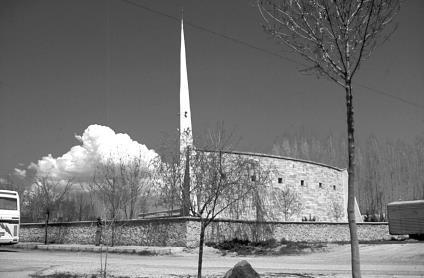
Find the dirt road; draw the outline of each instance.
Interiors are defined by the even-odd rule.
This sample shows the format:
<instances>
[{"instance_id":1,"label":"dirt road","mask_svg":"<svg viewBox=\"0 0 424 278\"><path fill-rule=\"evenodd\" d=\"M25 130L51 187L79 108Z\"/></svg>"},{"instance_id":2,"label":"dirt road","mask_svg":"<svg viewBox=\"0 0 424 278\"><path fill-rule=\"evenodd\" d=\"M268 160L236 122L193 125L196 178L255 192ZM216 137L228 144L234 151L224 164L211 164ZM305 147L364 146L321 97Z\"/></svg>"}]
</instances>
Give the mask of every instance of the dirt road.
<instances>
[{"instance_id":1,"label":"dirt road","mask_svg":"<svg viewBox=\"0 0 424 278\"><path fill-rule=\"evenodd\" d=\"M237 262L244 259L249 261L260 274L273 273L293 273L308 274L314 276L350 277L350 245L333 245L325 252L302 255L242 257L238 256L221 256L214 252L206 252L204 259L204 274L223 274ZM78 274L85 274L96 273L100 267L100 255L95 253L41 251L37 250L8 250L11 252L0 252L0 277L4 278L13 277L26 277L30 274L36 272L41 275L46 275L59 272L66 272ZM363 277L424 277L424 243L363 245L360 246L361 256L361 265ZM116 276L131 277L161 277L173 275L195 275L197 267L197 255L194 251L171 256L147 256L116 254L108 254L108 273Z\"/></svg>"}]
</instances>

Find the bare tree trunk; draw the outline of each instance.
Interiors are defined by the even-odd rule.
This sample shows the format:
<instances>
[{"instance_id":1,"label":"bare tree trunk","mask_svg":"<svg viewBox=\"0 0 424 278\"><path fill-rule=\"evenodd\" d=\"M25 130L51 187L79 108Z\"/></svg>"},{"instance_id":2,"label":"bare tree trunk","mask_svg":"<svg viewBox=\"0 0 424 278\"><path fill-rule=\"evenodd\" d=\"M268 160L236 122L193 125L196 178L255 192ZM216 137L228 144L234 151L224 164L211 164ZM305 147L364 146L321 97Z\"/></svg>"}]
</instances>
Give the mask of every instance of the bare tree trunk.
<instances>
[{"instance_id":1,"label":"bare tree trunk","mask_svg":"<svg viewBox=\"0 0 424 278\"><path fill-rule=\"evenodd\" d=\"M48 241L48 230L49 214L50 214L49 210L46 211L45 226L45 231L44 244L47 245Z\"/></svg>"},{"instance_id":2,"label":"bare tree trunk","mask_svg":"<svg viewBox=\"0 0 424 278\"><path fill-rule=\"evenodd\" d=\"M81 221L82 221L83 207L83 199L82 194L79 199L80 203L79 201L79 205L78 220Z\"/></svg>"},{"instance_id":3,"label":"bare tree trunk","mask_svg":"<svg viewBox=\"0 0 424 278\"><path fill-rule=\"evenodd\" d=\"M130 204L130 208L129 219L133 219L134 215L135 201L135 192L133 196L133 193L131 199Z\"/></svg>"},{"instance_id":4,"label":"bare tree trunk","mask_svg":"<svg viewBox=\"0 0 424 278\"><path fill-rule=\"evenodd\" d=\"M206 225L205 224L202 220L201 222L201 226L200 237L199 246L198 263L198 278L201 278L202 270L202 269L203 249L205 232Z\"/></svg>"},{"instance_id":5,"label":"bare tree trunk","mask_svg":"<svg viewBox=\"0 0 424 278\"><path fill-rule=\"evenodd\" d=\"M352 275L353 278L361 278L360 268L359 243L357 233L357 228L355 216L355 186L354 182L355 178L355 151L354 128L353 108L352 95L352 90L350 81L348 81L346 88L346 102L347 110L348 152L348 207L347 209L349 225L351 244L351 253Z\"/></svg>"},{"instance_id":6,"label":"bare tree trunk","mask_svg":"<svg viewBox=\"0 0 424 278\"><path fill-rule=\"evenodd\" d=\"M115 219L112 219L111 228L111 247L113 247L115 243L115 236L116 230L115 223Z\"/></svg>"}]
</instances>

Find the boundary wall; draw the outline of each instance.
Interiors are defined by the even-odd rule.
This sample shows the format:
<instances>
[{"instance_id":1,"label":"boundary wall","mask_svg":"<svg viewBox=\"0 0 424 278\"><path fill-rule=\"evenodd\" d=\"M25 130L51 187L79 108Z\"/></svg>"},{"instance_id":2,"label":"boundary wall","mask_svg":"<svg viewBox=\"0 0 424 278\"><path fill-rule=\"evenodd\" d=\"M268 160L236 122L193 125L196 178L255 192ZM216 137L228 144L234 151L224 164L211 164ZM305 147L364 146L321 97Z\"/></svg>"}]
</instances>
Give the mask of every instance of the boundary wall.
<instances>
[{"instance_id":1,"label":"boundary wall","mask_svg":"<svg viewBox=\"0 0 424 278\"><path fill-rule=\"evenodd\" d=\"M272 239L279 241L306 242L349 242L349 232L348 223L318 222L263 222L219 219L212 222L206 229L205 242L220 242L235 238L253 241ZM115 246L168 246L195 247L199 245L200 220L196 218L185 217L116 221ZM48 223L48 243L65 244L94 244L97 226L95 221ZM391 238L387 222L358 223L358 239L363 242L388 240ZM20 242L44 242L44 234L45 228L43 223L21 223L20 228ZM111 235L111 227L107 224L103 229L102 240L106 243L110 243Z\"/></svg>"}]
</instances>

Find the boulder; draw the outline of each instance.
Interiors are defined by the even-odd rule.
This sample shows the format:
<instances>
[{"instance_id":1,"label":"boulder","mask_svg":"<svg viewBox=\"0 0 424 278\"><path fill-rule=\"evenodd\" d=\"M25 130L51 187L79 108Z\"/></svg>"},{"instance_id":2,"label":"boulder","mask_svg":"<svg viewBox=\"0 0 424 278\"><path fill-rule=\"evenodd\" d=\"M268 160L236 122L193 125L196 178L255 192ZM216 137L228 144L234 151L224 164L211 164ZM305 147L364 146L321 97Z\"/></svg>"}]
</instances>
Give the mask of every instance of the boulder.
<instances>
[{"instance_id":1,"label":"boulder","mask_svg":"<svg viewBox=\"0 0 424 278\"><path fill-rule=\"evenodd\" d=\"M259 275L246 260L245 260L238 262L235 266L228 271L226 273L224 277L225 278L257 278L261 277Z\"/></svg>"}]
</instances>

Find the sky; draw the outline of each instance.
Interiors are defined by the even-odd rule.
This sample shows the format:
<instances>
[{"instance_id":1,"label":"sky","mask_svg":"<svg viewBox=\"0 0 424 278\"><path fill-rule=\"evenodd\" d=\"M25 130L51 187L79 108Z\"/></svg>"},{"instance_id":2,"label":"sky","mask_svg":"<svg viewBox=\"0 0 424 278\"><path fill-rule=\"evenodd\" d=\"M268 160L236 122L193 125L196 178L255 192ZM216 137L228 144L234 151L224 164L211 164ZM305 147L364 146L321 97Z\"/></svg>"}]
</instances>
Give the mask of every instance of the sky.
<instances>
[{"instance_id":1,"label":"sky","mask_svg":"<svg viewBox=\"0 0 424 278\"><path fill-rule=\"evenodd\" d=\"M346 120L344 90L329 81L301 73L303 60L280 46L262 30L260 16L252 0L216 1L180 0L105 0L1 0L0 5L0 177L16 168L23 169L45 157L58 158L69 152L73 147L84 144L79 139L92 124L111 129L114 134L124 134L148 150L156 150L168 135L176 133L179 122L179 89L180 15L184 8L185 32L187 63L194 136L222 121L242 138L239 150L270 153L275 140L285 132L302 128L323 135L330 133L341 134L346 132ZM415 137L424 134L424 75L423 62L424 36L421 31L424 26L424 2L417 0L403 2L397 21L399 27L387 42L378 48L370 59L363 63L354 82L354 100L356 135L359 141L373 135L382 139L412 141Z\"/></svg>"}]
</instances>

